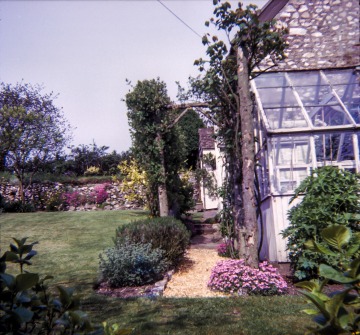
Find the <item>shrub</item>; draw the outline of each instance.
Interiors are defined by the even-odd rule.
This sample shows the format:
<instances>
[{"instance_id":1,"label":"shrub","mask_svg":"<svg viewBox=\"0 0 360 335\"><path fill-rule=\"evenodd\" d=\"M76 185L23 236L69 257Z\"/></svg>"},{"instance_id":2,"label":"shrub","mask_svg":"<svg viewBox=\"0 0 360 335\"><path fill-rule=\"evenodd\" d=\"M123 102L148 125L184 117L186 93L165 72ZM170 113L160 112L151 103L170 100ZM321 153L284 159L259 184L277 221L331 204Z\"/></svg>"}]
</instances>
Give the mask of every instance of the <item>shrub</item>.
<instances>
[{"instance_id":1,"label":"shrub","mask_svg":"<svg viewBox=\"0 0 360 335\"><path fill-rule=\"evenodd\" d=\"M85 195L84 195L77 191L73 191L75 192L68 192L64 194L65 202L65 204L70 205L68 206L78 207L85 204L87 200Z\"/></svg>"},{"instance_id":2,"label":"shrub","mask_svg":"<svg viewBox=\"0 0 360 335\"><path fill-rule=\"evenodd\" d=\"M58 211L63 209L64 201L65 203L65 198L63 192L60 190L59 190L50 195L50 196L47 200L46 198L45 207L46 211Z\"/></svg>"},{"instance_id":3,"label":"shrub","mask_svg":"<svg viewBox=\"0 0 360 335\"><path fill-rule=\"evenodd\" d=\"M157 248L153 249L150 243L135 243L127 239L117 243L115 247L107 249L105 252L106 258L100 255L100 271L104 280L108 282L113 287L134 286L138 286L152 283L157 280L162 278L163 273L168 269L168 263L164 257L164 251Z\"/></svg>"},{"instance_id":4,"label":"shrub","mask_svg":"<svg viewBox=\"0 0 360 335\"><path fill-rule=\"evenodd\" d=\"M172 217L163 217L159 218L153 218L135 221L129 224L121 226L117 228L115 242L118 243L128 239L135 243L151 243L153 249L160 249L164 251L164 257L172 264L176 264L186 251L190 241L190 233L182 222Z\"/></svg>"},{"instance_id":5,"label":"shrub","mask_svg":"<svg viewBox=\"0 0 360 335\"><path fill-rule=\"evenodd\" d=\"M8 201L8 202L4 200L2 204L3 208L3 211L9 213L20 213L35 212L35 207L32 203L28 202L24 203L22 201L18 200L12 201Z\"/></svg>"},{"instance_id":6,"label":"shrub","mask_svg":"<svg viewBox=\"0 0 360 335\"><path fill-rule=\"evenodd\" d=\"M255 269L245 265L245 261L241 259L242 260L227 260L218 262L216 266L212 270L211 277L207 285L213 290L229 293L235 293L241 295L245 294L252 295L277 295L285 293L287 289L287 284L285 281L277 271L277 269L265 262L259 264L259 269Z\"/></svg>"},{"instance_id":7,"label":"shrub","mask_svg":"<svg viewBox=\"0 0 360 335\"><path fill-rule=\"evenodd\" d=\"M121 191L124 195L124 198L128 201L132 202L136 202L140 206L146 207L147 202L147 198L146 194L148 189L148 185L147 176L145 171L141 170L139 166L136 161L132 159L131 161L122 161L117 167L120 172L120 176L118 175L113 177L113 181L121 181L120 186Z\"/></svg>"},{"instance_id":8,"label":"shrub","mask_svg":"<svg viewBox=\"0 0 360 335\"><path fill-rule=\"evenodd\" d=\"M306 249L306 241L314 239L321 245L324 241L320 233L321 230L329 226L336 224L342 225L348 227L354 232L360 230L358 223L358 215L360 212L360 205L359 198L360 192L359 175L353 174L349 172L340 170L337 167L327 166L314 170L312 174L303 181L295 191L295 194L291 201L303 195L301 203L291 208L288 214L290 225L282 233L284 237L288 238L287 247L292 268L294 271L294 276L299 280L308 279L317 277L317 270L320 264L324 263L339 269L339 255L325 255L318 253L311 249ZM350 240L349 246L353 245L353 240ZM356 254L351 257L359 256Z\"/></svg>"},{"instance_id":9,"label":"shrub","mask_svg":"<svg viewBox=\"0 0 360 335\"><path fill-rule=\"evenodd\" d=\"M94 189L95 191L96 198L96 202L97 204L101 204L105 202L106 201L108 197L108 193L107 193L106 189L108 186L108 184L99 184L101 185L96 185Z\"/></svg>"},{"instance_id":10,"label":"shrub","mask_svg":"<svg viewBox=\"0 0 360 335\"><path fill-rule=\"evenodd\" d=\"M100 168L95 166L90 166L84 173L85 176L96 176L101 174Z\"/></svg>"},{"instance_id":11,"label":"shrub","mask_svg":"<svg viewBox=\"0 0 360 335\"><path fill-rule=\"evenodd\" d=\"M106 190L107 189L109 185L108 183L103 183L105 184L100 184L95 186L94 189L95 190L91 192L88 198L88 201L91 203L95 203L99 205L103 204L107 199L108 199L109 195Z\"/></svg>"},{"instance_id":12,"label":"shrub","mask_svg":"<svg viewBox=\"0 0 360 335\"><path fill-rule=\"evenodd\" d=\"M41 280L37 273L31 273L23 270L25 265L31 265L30 260L37 254L32 247L37 243L26 244L26 238L19 240L14 238L15 243L10 245L10 251L5 252L0 258L0 334L79 334L88 333L92 327L84 312L80 310L79 299L73 293L72 288L66 288L61 286L57 286L59 296L53 296L49 291L45 283L53 277L47 276ZM14 275L6 272L7 262L17 263L20 267L20 274Z\"/></svg>"}]
</instances>

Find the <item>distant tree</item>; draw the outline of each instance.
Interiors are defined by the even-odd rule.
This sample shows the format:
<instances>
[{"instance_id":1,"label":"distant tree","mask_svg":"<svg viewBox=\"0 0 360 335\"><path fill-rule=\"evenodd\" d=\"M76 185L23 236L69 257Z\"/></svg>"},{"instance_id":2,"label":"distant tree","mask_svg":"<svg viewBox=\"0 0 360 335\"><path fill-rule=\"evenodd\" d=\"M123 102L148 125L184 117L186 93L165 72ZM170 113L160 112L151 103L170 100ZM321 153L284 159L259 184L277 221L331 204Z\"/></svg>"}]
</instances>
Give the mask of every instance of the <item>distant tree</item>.
<instances>
[{"instance_id":1,"label":"distant tree","mask_svg":"<svg viewBox=\"0 0 360 335\"><path fill-rule=\"evenodd\" d=\"M118 165L122 162L128 162L128 164L131 160L132 156L131 150L124 151L118 154L115 150L110 153L111 154L106 154L106 155L102 157L101 162L102 170L104 174L109 175L116 175L118 170Z\"/></svg>"},{"instance_id":2,"label":"distant tree","mask_svg":"<svg viewBox=\"0 0 360 335\"><path fill-rule=\"evenodd\" d=\"M76 147L72 146L71 151L68 157L68 168L74 172L79 176L84 174L89 167L95 167L102 171L102 161L103 157L107 155L106 151L108 150L109 146L98 146L93 140L93 144L87 145L81 144Z\"/></svg>"},{"instance_id":3,"label":"distant tree","mask_svg":"<svg viewBox=\"0 0 360 335\"><path fill-rule=\"evenodd\" d=\"M0 83L0 151L5 158L5 164L8 169L13 172L19 181L19 189L21 198L23 202L25 201L24 194L26 169L30 170L29 172L29 183L41 164L53 159L56 155L61 152L70 139L69 135L70 126L64 117L61 109L55 106L53 101L56 97L53 93L47 94L42 94L42 87L19 82L15 85ZM26 164L32 162L30 169Z\"/></svg>"}]
</instances>

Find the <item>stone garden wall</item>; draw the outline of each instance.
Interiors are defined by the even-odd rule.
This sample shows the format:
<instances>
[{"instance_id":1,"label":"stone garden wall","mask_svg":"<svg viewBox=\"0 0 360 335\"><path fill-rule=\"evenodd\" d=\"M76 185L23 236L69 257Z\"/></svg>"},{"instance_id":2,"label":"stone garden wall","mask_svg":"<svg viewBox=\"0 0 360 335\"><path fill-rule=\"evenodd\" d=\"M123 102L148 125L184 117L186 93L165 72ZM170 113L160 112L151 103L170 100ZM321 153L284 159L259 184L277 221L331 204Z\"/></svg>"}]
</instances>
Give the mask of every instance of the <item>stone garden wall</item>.
<instances>
[{"instance_id":1,"label":"stone garden wall","mask_svg":"<svg viewBox=\"0 0 360 335\"><path fill-rule=\"evenodd\" d=\"M59 210L86 211L93 210L103 210L144 209L139 203L127 201L124 194L120 191L120 183L112 182L100 185L96 185L92 184L75 186L73 185L66 185L59 183L33 183L25 192L26 201L35 204L37 210L46 210L49 205L56 206L63 194L75 194L79 201L72 201L72 205L58 205ZM0 193L6 201L11 202L20 200L18 189L18 186L4 183L0 183ZM102 185L106 193L106 199L100 203L96 203L96 192L99 188ZM93 201L86 201L89 199L93 199Z\"/></svg>"}]
</instances>

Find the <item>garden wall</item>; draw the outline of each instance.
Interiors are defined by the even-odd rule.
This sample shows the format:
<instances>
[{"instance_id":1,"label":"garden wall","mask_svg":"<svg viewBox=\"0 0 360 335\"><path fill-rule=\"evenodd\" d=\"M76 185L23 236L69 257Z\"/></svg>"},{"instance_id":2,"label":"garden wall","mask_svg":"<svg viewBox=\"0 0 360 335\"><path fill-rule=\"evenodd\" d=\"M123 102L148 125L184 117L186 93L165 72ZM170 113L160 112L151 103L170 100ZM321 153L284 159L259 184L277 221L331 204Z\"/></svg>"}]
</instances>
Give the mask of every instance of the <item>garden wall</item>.
<instances>
[{"instance_id":1,"label":"garden wall","mask_svg":"<svg viewBox=\"0 0 360 335\"><path fill-rule=\"evenodd\" d=\"M121 192L120 184L116 182L110 182L105 184L70 185L58 183L35 183L25 190L25 195L26 201L34 204L37 210L61 210L82 211L99 210L103 209L108 210L144 209L138 202L130 202L125 199L125 194ZM6 202L12 202L20 200L19 190L17 185L5 183L0 183L0 193ZM98 190L102 188L104 190L102 193L104 199L97 199ZM70 203L64 204L64 198L70 199ZM73 195L73 197L69 196L64 195ZM89 201L90 198L94 201Z\"/></svg>"}]
</instances>

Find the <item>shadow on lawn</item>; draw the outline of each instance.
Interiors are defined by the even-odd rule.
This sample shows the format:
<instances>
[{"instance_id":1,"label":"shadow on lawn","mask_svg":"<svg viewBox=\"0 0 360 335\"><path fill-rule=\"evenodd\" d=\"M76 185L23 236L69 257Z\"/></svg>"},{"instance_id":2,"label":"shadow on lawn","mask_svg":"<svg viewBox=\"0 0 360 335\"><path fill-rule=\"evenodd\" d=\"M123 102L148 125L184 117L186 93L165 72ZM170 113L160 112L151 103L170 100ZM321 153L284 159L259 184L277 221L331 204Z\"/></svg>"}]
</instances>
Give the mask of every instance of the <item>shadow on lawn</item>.
<instances>
[{"instance_id":1,"label":"shadow on lawn","mask_svg":"<svg viewBox=\"0 0 360 335\"><path fill-rule=\"evenodd\" d=\"M227 331L221 331L221 328L225 325L227 327L231 326L236 327L240 320L235 316L226 315L222 315L220 319L201 311L197 313L193 311L191 306L178 308L179 306L164 305L153 308L140 311L132 317L131 321L127 322L127 326L134 329L132 334L144 335L163 334L215 334L213 335L227 334Z\"/></svg>"}]
</instances>

